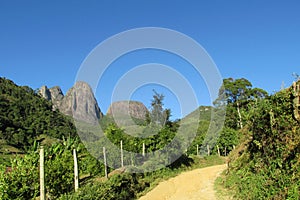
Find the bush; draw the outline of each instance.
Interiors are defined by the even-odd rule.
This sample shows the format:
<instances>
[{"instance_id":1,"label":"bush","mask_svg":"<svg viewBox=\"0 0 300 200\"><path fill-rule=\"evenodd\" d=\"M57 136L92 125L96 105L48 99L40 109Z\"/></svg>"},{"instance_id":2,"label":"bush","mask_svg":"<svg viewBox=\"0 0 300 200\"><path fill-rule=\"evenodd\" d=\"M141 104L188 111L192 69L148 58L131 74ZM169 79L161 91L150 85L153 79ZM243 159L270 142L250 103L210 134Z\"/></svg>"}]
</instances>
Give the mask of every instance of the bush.
<instances>
[{"instance_id":1,"label":"bush","mask_svg":"<svg viewBox=\"0 0 300 200\"><path fill-rule=\"evenodd\" d=\"M30 155L26 155L22 158L21 156L17 157L11 161L11 168L10 172L6 172L6 167L4 166L1 167L0 178L0 199L3 200L15 199L17 200L26 199L30 199L35 197L39 195L39 174L37 168L39 159L38 154L32 154Z\"/></svg>"},{"instance_id":2,"label":"bush","mask_svg":"<svg viewBox=\"0 0 300 200\"><path fill-rule=\"evenodd\" d=\"M59 143L53 144L52 146L45 148L45 187L47 195L52 199L73 191L74 189L74 178L73 157L72 150L77 148L79 167L79 174L84 174L95 175L102 172L103 168L97 160L89 155L82 145L77 139L69 139ZM31 199L39 196L39 153L36 147L35 151L31 151L27 154L23 156L17 156L15 159L11 160L11 171L6 173L6 167L0 166L0 200L13 199Z\"/></svg>"},{"instance_id":3,"label":"bush","mask_svg":"<svg viewBox=\"0 0 300 200\"><path fill-rule=\"evenodd\" d=\"M84 200L88 199L109 200L114 200L135 199L138 193L143 190L147 185L138 181L136 174L130 174L126 173L124 174L115 175L107 181L103 182L96 182L90 183L81 188L80 188L79 192L71 194L61 196L60 200Z\"/></svg>"},{"instance_id":4,"label":"bush","mask_svg":"<svg viewBox=\"0 0 300 200\"><path fill-rule=\"evenodd\" d=\"M235 189L237 197L243 199L299 199L300 177L300 132L299 123L293 117L293 111L292 92L288 89L275 94L266 99L254 104L250 113L250 120L248 131L251 136L248 142L248 148L244 150L240 157L231 164L230 172L225 181L225 185L230 188Z\"/></svg>"}]
</instances>

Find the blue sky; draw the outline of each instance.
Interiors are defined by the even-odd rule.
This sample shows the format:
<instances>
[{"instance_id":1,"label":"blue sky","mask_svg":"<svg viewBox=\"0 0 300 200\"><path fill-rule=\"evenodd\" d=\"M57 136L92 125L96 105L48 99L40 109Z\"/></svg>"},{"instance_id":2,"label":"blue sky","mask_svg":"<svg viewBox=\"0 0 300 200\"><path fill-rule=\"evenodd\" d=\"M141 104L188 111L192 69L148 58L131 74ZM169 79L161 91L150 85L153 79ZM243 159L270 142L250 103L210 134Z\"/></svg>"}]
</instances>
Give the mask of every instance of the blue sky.
<instances>
[{"instance_id":1,"label":"blue sky","mask_svg":"<svg viewBox=\"0 0 300 200\"><path fill-rule=\"evenodd\" d=\"M74 84L79 67L89 53L100 43L111 36L130 29L145 27L161 27L175 30L187 35L203 46L216 64L223 77L246 78L252 82L254 87L260 87L271 93L279 90L283 81L287 87L293 82L292 72L300 73L300 1L260 1L256 0L248 1L203 1L199 0L181 1L172 0L158 1L159 0L143 1L130 0L124 1L33 1L29 0L23 1L0 1L0 76L8 78L20 85L27 85L35 89L43 85L50 87L60 85L64 93ZM110 102L110 93L118 76L137 65L153 62L164 63L179 69L191 83L197 94L199 104L210 104L203 81L194 75L188 64L172 55L151 51L144 51L117 60L111 68L111 72L107 74L106 82L98 87L96 94L101 110L105 113ZM143 101L148 107L154 89L165 94L165 105L173 110L174 117L180 117L177 100L170 90L154 85L146 85L133 94L132 99ZM121 71L120 66L126 66Z\"/></svg>"}]
</instances>

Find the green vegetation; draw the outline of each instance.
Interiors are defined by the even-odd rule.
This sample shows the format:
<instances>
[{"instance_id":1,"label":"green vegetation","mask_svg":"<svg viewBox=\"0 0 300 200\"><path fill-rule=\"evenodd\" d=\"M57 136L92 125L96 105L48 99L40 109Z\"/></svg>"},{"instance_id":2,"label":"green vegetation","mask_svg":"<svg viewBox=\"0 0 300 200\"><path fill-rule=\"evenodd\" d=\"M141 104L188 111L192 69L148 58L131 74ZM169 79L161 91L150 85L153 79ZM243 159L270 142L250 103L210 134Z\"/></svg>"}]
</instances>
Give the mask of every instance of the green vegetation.
<instances>
[{"instance_id":1,"label":"green vegetation","mask_svg":"<svg viewBox=\"0 0 300 200\"><path fill-rule=\"evenodd\" d=\"M15 147L21 150L25 150L33 144L34 140L38 139L39 136L44 135L54 138L71 137L76 135L76 131L72 121L57 111L53 111L51 103L38 95L34 90L26 86L17 86L10 80L0 77L0 138L3 144ZM5 148L1 148L2 153L8 153L9 149L5 152Z\"/></svg>"},{"instance_id":2,"label":"green vegetation","mask_svg":"<svg viewBox=\"0 0 300 200\"><path fill-rule=\"evenodd\" d=\"M225 187L235 192L235 197L239 199L299 199L300 189L300 132L299 123L294 119L293 112L293 97L294 99L293 89L289 88L268 97L255 101L249 102L247 106L247 111L245 127L238 132L243 137L241 145L230 155L230 167L225 177L222 181Z\"/></svg>"},{"instance_id":3,"label":"green vegetation","mask_svg":"<svg viewBox=\"0 0 300 200\"><path fill-rule=\"evenodd\" d=\"M156 186L157 186L160 181L166 180L179 174L184 171L192 170L192 169L205 167L224 163L224 159L217 156L212 156L201 158L192 156L187 163L177 168L171 166L155 171L142 174L131 174L127 173L114 175L106 181L93 180L81 188L78 193L64 195L60 198L61 200L90 199L116 200L131 199L136 199L141 196L145 194Z\"/></svg>"},{"instance_id":4,"label":"green vegetation","mask_svg":"<svg viewBox=\"0 0 300 200\"><path fill-rule=\"evenodd\" d=\"M299 199L300 187L300 132L299 123L294 116L294 91L290 89L283 90L273 95L268 96L264 90L257 88L252 88L252 84L246 79L224 79L224 83L214 107L206 106L200 106L197 110L180 120L170 122L171 110L163 108L164 95L154 92L152 106L145 121L138 119L134 119L137 126L119 127L115 124L113 119L108 116L103 117L100 123L103 130L103 136L99 133L98 128L82 124L78 125L85 131L80 141L76 135L75 127L70 119L57 111L53 111L51 103L38 95L31 88L17 86L11 81L0 77L0 199L33 199L39 196L38 150L40 145L45 145L45 166L46 192L48 197L54 199L133 199L137 198L152 188L160 181L174 176L183 171L210 164L225 162L221 157L211 156L202 158L194 156L199 152L202 156L206 154L208 145L211 153L217 155L217 145L221 155L225 156L229 154L229 169L217 182L219 186L223 185L237 199ZM107 161L112 168L107 169L111 174L107 181L104 177L104 165L88 153L90 152L98 159L103 159L102 147L106 147L107 139L117 148L122 140L124 152L124 163L123 172L113 171L121 166L119 148L112 149L107 148ZM80 179L80 192L74 193L73 159L72 150L77 149L78 155ZM139 169L138 165L149 171L159 165L163 168L152 172L137 173L127 173ZM166 147L171 141L175 142L168 153L153 153ZM146 156L137 156L133 157L131 153L141 153L144 143ZM226 105L226 112L225 127L223 127L222 119ZM168 159L178 158L174 163L168 165ZM184 134L177 138L178 130L183 130ZM153 156L148 160L147 153ZM181 155L184 148L185 154ZM83 142L89 150L84 147Z\"/></svg>"},{"instance_id":5,"label":"green vegetation","mask_svg":"<svg viewBox=\"0 0 300 200\"><path fill-rule=\"evenodd\" d=\"M160 94L153 90L154 94L153 96L153 100L151 102L151 107L150 112L146 114L146 122L149 124L154 124L160 126L164 126L168 123L170 123L169 119L171 115L171 110L169 109L165 109L163 108L164 104L163 105L164 95L162 94Z\"/></svg>"},{"instance_id":6,"label":"green vegetation","mask_svg":"<svg viewBox=\"0 0 300 200\"><path fill-rule=\"evenodd\" d=\"M236 129L243 128L243 124L246 122L249 109L248 105L252 102L265 98L267 96L267 92L262 89L258 88L252 88L251 82L244 78L238 79L228 78L223 80L223 85L219 91L219 98L214 102L217 107L219 106L226 105L226 117L225 126L231 128Z\"/></svg>"},{"instance_id":7,"label":"green vegetation","mask_svg":"<svg viewBox=\"0 0 300 200\"><path fill-rule=\"evenodd\" d=\"M74 190L73 157L72 153L73 149L76 149L78 153L79 171L81 176L86 177L92 177L96 175L103 175L103 165L97 160L89 155L89 154L81 143L76 139L69 138L45 148L45 175L47 196L52 199L60 196L63 194L71 192ZM36 142L29 151L23 156L17 156L13 159L11 159L9 167L0 164L0 199L4 200L13 199L32 199L39 196L39 168L38 170L39 162L39 146Z\"/></svg>"},{"instance_id":8,"label":"green vegetation","mask_svg":"<svg viewBox=\"0 0 300 200\"><path fill-rule=\"evenodd\" d=\"M135 199L154 187L161 181L175 176L183 171L224 163L224 159L217 156L213 156L201 158L195 156L187 157L183 157L171 165L156 171L136 174L127 172L120 174L116 171L112 171L109 179L99 178L104 176L104 167L102 163L90 156L82 144L76 139L68 139L45 148L45 169L46 189L48 198L55 199ZM6 200L11 199L33 199L39 196L39 174L38 170L39 162L38 145L36 145L23 157L19 156L11 160L10 170L8 172L6 167L2 165L0 175L0 199ZM79 170L80 178L80 189L78 193L73 193L74 189L73 160L72 149L76 149L78 153ZM130 172L130 168L126 169Z\"/></svg>"},{"instance_id":9,"label":"green vegetation","mask_svg":"<svg viewBox=\"0 0 300 200\"><path fill-rule=\"evenodd\" d=\"M58 199L62 200L83 200L88 199L115 200L132 199L136 199L137 193L144 189L146 185L139 181L136 174L130 174L126 173L126 174L115 175L108 180L104 182L92 182L87 184L81 188L79 192L72 194L64 195Z\"/></svg>"},{"instance_id":10,"label":"green vegetation","mask_svg":"<svg viewBox=\"0 0 300 200\"><path fill-rule=\"evenodd\" d=\"M103 118L100 122L100 124L104 130L103 135L99 134L100 130L94 132L94 135L98 136L98 140L91 140L87 138L83 140L90 152L96 157L103 159L104 156L102 152L104 146L107 150L107 160L110 167L117 168L121 167L120 156L120 142L122 141L124 153L124 165L134 165L149 170L158 166L162 167L168 165L170 158L176 158L181 156L182 152L180 146L180 141L175 137L178 126L178 121L171 122L168 116L172 113L167 109L163 109L163 96L156 93L154 93L152 108L150 114L156 113L155 116L160 116L161 121L157 121L157 118L150 117L142 123L136 125L135 131L140 131L139 133L133 132L128 132L128 127L118 127L111 118L107 117ZM165 151L154 153L158 150L161 150L167 146L173 140L173 145L169 147L167 152ZM91 131L91 128L82 126L79 130L84 133ZM144 145L145 154L143 157L143 145ZM169 113L166 115L163 113ZM163 118L164 115L167 118Z\"/></svg>"},{"instance_id":11,"label":"green vegetation","mask_svg":"<svg viewBox=\"0 0 300 200\"><path fill-rule=\"evenodd\" d=\"M1 78L1 111L1 149L2 155L0 157L3 161L0 166L0 199L33 199L39 196L39 157L38 150L41 144L45 145L45 166L46 194L49 199L84 199L88 198L107 199L134 199L141 195L145 190L153 187L161 180L174 176L182 171L216 162L223 163L221 158L205 158L191 157L187 154L181 155L178 160L165 168L156 171L139 174L124 173L110 176L109 180L104 180L104 165L92 157L75 135L75 129L73 124L68 118L57 111L53 111L51 103L43 99L30 88L17 86L11 81ZM146 153L154 152L163 148L173 140L179 127L179 121L170 121L171 110L162 108L164 96L155 92L149 117L144 121L140 120L136 121L140 132L135 134L148 137L138 138L126 133L124 129L117 126L111 118L105 116L100 122L106 138L117 147L122 140L124 151L142 153L142 146L144 142ZM92 127L83 123L79 125L85 130L82 141L98 147L89 149L97 151L98 158L103 158L102 150L99 154L99 147L103 147L105 142L99 133L97 127ZM125 152L124 157L125 170L130 172L136 166L142 165L146 169L150 170L155 167L151 162L144 162L149 157L133 157ZM160 154L154 155L155 164L159 161L158 165L163 167L168 164L167 158L180 156L181 140L176 139L169 154L164 155ZM75 148L78 154L80 181L80 189L79 193L74 193L73 156L71 151ZM108 168L109 172L115 173L114 169L120 167L120 153L119 148L115 151L108 149L107 154L108 163L114 168ZM201 121L207 125L199 127L198 136L203 138L209 122L211 107L201 107L203 115ZM199 125L199 120L191 118L185 121Z\"/></svg>"}]
</instances>

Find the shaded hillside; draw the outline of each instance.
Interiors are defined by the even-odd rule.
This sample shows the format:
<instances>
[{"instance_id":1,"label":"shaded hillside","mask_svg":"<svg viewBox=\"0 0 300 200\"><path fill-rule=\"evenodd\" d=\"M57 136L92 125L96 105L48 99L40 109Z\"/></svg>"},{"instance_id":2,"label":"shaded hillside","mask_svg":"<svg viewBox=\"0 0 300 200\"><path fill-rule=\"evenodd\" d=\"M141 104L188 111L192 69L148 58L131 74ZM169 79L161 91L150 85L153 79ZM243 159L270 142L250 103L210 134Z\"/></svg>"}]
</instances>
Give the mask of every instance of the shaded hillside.
<instances>
[{"instance_id":1,"label":"shaded hillside","mask_svg":"<svg viewBox=\"0 0 300 200\"><path fill-rule=\"evenodd\" d=\"M42 98L32 89L26 86L18 86L12 81L4 78L0 78L0 138L3 142L21 149L25 149L27 145L31 145L36 138L42 134L56 138L60 138L69 136L73 136L77 133L72 122L62 114L57 111L53 111L51 102Z\"/></svg>"},{"instance_id":2,"label":"shaded hillside","mask_svg":"<svg viewBox=\"0 0 300 200\"><path fill-rule=\"evenodd\" d=\"M186 116L180 121L181 130L183 131L186 139L192 143L186 145L188 146L187 152L190 154L197 154L197 144L199 147L204 146L206 147L206 143L211 142L206 140L205 139L209 133L208 133L210 125L211 126L215 126L211 122L211 118L213 113L216 112L213 107L209 106L201 106L197 108L197 109ZM201 155L206 154L202 150Z\"/></svg>"},{"instance_id":3,"label":"shaded hillside","mask_svg":"<svg viewBox=\"0 0 300 200\"><path fill-rule=\"evenodd\" d=\"M183 120L189 120L191 122L208 121L210 121L211 118L212 108L211 106L201 106L199 107L194 111L189 114L182 119Z\"/></svg>"}]
</instances>

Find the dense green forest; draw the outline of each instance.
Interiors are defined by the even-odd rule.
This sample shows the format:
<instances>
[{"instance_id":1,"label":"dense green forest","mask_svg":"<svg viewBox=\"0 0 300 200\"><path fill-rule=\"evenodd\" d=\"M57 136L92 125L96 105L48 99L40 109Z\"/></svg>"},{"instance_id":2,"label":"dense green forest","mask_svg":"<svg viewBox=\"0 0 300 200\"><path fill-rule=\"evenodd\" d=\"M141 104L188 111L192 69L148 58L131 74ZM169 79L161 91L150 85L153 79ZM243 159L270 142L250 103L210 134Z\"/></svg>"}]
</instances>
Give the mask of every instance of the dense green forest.
<instances>
[{"instance_id":1,"label":"dense green forest","mask_svg":"<svg viewBox=\"0 0 300 200\"><path fill-rule=\"evenodd\" d=\"M71 120L59 112L52 110L51 102L46 100L38 95L36 91L26 86L18 86L10 80L4 78L0 78L0 135L1 143L6 143L6 144L17 148L23 150L30 146L38 139L42 140L43 136L48 136L54 138L62 139L62 137L72 137L76 135L76 130Z\"/></svg>"}]
</instances>

